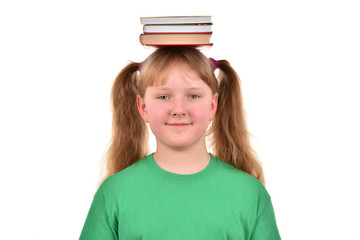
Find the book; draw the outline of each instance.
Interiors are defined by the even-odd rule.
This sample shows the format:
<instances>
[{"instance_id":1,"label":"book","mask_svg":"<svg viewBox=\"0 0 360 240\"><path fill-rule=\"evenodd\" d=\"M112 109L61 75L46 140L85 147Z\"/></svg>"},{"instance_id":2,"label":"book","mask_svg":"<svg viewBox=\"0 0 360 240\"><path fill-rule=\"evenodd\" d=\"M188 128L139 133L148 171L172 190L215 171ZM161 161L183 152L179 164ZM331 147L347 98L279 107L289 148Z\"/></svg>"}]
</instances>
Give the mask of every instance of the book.
<instances>
[{"instance_id":1,"label":"book","mask_svg":"<svg viewBox=\"0 0 360 240\"><path fill-rule=\"evenodd\" d=\"M147 46L159 46L180 45L203 46L212 46L213 44L209 42L212 35L212 27L211 16L167 16L165 17L141 17L140 20L143 25L143 32L140 36L140 44Z\"/></svg>"},{"instance_id":2,"label":"book","mask_svg":"<svg viewBox=\"0 0 360 240\"><path fill-rule=\"evenodd\" d=\"M211 20L211 16L165 16L163 17L142 17L140 18L141 24L187 24L206 23L212 23Z\"/></svg>"},{"instance_id":3,"label":"book","mask_svg":"<svg viewBox=\"0 0 360 240\"><path fill-rule=\"evenodd\" d=\"M156 46L177 45L189 45L193 46L206 45L213 45L210 41L210 40L212 33L144 33L140 35L140 42L142 45L151 46Z\"/></svg>"},{"instance_id":4,"label":"book","mask_svg":"<svg viewBox=\"0 0 360 240\"><path fill-rule=\"evenodd\" d=\"M206 32L212 32L212 24L147 24L143 26L143 32L146 33L185 33Z\"/></svg>"}]
</instances>

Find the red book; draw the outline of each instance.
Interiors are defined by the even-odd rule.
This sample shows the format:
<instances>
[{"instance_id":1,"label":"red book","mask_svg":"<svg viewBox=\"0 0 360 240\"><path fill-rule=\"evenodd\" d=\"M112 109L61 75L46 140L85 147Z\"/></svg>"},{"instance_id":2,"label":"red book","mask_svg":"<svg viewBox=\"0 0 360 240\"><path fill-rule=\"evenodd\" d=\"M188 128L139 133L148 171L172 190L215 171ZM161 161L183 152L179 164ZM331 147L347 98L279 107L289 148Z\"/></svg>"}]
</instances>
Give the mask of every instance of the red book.
<instances>
[{"instance_id":1,"label":"red book","mask_svg":"<svg viewBox=\"0 0 360 240\"><path fill-rule=\"evenodd\" d=\"M144 33L140 35L140 42L142 45L151 46L156 46L177 45L190 45L194 46L205 45L213 45L210 41L210 39L212 34L213 33L210 32L206 33Z\"/></svg>"}]
</instances>

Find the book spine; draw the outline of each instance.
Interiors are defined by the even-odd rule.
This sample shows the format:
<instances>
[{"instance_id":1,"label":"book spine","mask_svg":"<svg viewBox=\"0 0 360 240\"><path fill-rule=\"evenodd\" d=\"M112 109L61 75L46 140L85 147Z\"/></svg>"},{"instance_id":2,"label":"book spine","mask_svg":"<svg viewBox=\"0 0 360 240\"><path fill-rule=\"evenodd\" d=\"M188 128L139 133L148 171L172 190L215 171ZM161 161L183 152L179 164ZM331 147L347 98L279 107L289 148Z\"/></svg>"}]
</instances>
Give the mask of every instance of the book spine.
<instances>
[{"instance_id":1,"label":"book spine","mask_svg":"<svg viewBox=\"0 0 360 240\"><path fill-rule=\"evenodd\" d=\"M143 26L143 32L146 33L177 33L175 32L181 33L186 32L190 33L203 32L212 32L212 24L180 24L172 25L164 24L158 25L150 24L146 24L144 25Z\"/></svg>"},{"instance_id":2,"label":"book spine","mask_svg":"<svg viewBox=\"0 0 360 240\"><path fill-rule=\"evenodd\" d=\"M153 46L182 46L180 45L189 46L197 46L206 45L211 46L214 44L210 43L210 40L212 33L143 33L141 34L140 35L140 42L142 45ZM195 36L193 35L199 35L209 36L204 38L202 36L200 42L195 41L194 43L191 39L191 36ZM149 39L145 36L154 36L156 40L155 41L151 40L149 43ZM178 38L175 36L180 36L178 37L183 40L178 41ZM166 39L170 41L163 41L160 39ZM180 37L182 34L185 38ZM151 39L155 39L153 37ZM208 41L207 43L204 41Z\"/></svg>"},{"instance_id":3,"label":"book spine","mask_svg":"<svg viewBox=\"0 0 360 240\"><path fill-rule=\"evenodd\" d=\"M169 35L175 35L190 34L192 35L197 34L201 34L212 35L212 32L165 32L163 33L143 33L140 35L166 35L164 34Z\"/></svg>"},{"instance_id":4,"label":"book spine","mask_svg":"<svg viewBox=\"0 0 360 240\"><path fill-rule=\"evenodd\" d=\"M211 18L211 16L165 16L161 17L141 17L140 20L141 24L208 24L212 23Z\"/></svg>"},{"instance_id":5,"label":"book spine","mask_svg":"<svg viewBox=\"0 0 360 240\"><path fill-rule=\"evenodd\" d=\"M183 44L143 44L141 45L148 46L213 46L213 43L205 44L185 44L181 43Z\"/></svg>"}]
</instances>

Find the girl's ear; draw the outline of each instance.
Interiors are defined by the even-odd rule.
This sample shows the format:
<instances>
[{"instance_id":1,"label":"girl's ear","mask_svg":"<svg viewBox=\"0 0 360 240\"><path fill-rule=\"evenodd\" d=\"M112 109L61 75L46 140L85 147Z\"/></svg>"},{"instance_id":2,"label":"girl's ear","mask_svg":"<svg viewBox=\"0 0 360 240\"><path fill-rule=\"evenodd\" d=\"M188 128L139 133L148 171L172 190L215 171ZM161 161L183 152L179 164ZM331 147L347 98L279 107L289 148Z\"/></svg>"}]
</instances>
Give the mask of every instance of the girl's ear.
<instances>
[{"instance_id":1,"label":"girl's ear","mask_svg":"<svg viewBox=\"0 0 360 240\"><path fill-rule=\"evenodd\" d=\"M211 104L210 115L210 119L209 119L210 121L214 119L216 112L218 104L218 93L215 93L213 96L212 102Z\"/></svg>"},{"instance_id":2,"label":"girl's ear","mask_svg":"<svg viewBox=\"0 0 360 240\"><path fill-rule=\"evenodd\" d=\"M138 110L141 116L144 121L144 122L148 122L147 111L144 99L139 95L137 95L137 98L136 98Z\"/></svg>"}]
</instances>

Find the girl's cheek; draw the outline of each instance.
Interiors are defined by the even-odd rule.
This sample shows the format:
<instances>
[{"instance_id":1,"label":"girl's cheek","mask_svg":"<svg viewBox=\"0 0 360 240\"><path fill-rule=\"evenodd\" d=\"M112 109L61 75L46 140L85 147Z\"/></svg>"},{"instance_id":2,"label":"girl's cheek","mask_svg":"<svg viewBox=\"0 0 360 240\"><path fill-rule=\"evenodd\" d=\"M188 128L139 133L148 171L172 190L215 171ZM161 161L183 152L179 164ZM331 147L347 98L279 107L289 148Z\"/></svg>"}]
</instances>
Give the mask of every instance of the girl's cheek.
<instances>
[{"instance_id":1,"label":"girl's cheek","mask_svg":"<svg viewBox=\"0 0 360 240\"><path fill-rule=\"evenodd\" d=\"M191 107L190 109L192 110L190 111L198 114L200 115L205 113L203 112L206 112L210 110L210 108L209 104L205 103L200 103L196 105Z\"/></svg>"},{"instance_id":2,"label":"girl's cheek","mask_svg":"<svg viewBox=\"0 0 360 240\"><path fill-rule=\"evenodd\" d=\"M151 108L152 115L158 116L159 117L167 113L168 111L167 107L163 105L159 104L161 105L153 105Z\"/></svg>"}]
</instances>

